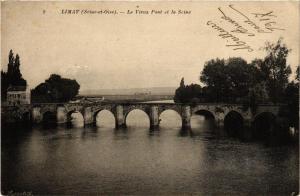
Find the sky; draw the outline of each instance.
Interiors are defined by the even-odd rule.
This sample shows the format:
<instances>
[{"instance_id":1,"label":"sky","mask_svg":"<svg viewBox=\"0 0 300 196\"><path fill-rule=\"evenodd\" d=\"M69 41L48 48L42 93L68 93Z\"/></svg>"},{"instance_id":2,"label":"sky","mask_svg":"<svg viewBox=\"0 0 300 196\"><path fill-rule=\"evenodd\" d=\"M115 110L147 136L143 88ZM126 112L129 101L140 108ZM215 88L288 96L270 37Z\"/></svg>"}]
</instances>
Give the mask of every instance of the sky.
<instances>
[{"instance_id":1,"label":"sky","mask_svg":"<svg viewBox=\"0 0 300 196\"><path fill-rule=\"evenodd\" d=\"M275 42L282 36L284 42L291 50L288 57L288 63L294 71L299 62L299 2L142 2L1 2L1 66L3 70L7 70L8 54L10 49L19 54L21 62L21 72L31 88L46 80L53 72L68 78L76 79L81 86L81 90L162 87L177 87L183 76L186 83L200 83L199 78L202 69L206 61L217 58L242 57L249 62L256 58L262 58L267 54L262 49L266 41ZM234 40L230 38L223 38L219 36L220 32L213 28L212 23L225 30L239 40L239 44L250 47L252 51L245 49L233 50L239 47L225 45L234 45ZM246 16L262 29L270 31L265 27L273 27L272 31L265 33L258 32L254 27L246 23L244 16ZM116 10L119 14L85 14L84 10L100 11L111 10ZM233 21L255 36L249 36L244 33L232 32L235 28ZM79 10L78 14L67 14L63 13L65 9ZM218 8L232 21L225 20ZM178 14L179 10L186 10L186 14ZM228 6L230 5L244 15L243 16ZM173 9L177 14L170 14ZM158 14L161 9L162 14Z\"/></svg>"}]
</instances>

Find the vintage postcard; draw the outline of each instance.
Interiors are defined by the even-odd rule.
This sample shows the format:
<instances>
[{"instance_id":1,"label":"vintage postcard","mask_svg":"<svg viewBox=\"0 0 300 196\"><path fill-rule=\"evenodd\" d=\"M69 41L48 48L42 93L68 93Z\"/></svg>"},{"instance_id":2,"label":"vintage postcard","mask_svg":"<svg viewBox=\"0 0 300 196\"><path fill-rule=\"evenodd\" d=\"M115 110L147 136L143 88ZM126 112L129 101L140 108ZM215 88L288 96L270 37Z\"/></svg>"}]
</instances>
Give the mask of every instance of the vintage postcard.
<instances>
[{"instance_id":1,"label":"vintage postcard","mask_svg":"<svg viewBox=\"0 0 300 196\"><path fill-rule=\"evenodd\" d=\"M6 195L227 195L299 195L299 88L300 6L298 1L118 1L1 1L1 194Z\"/></svg>"}]
</instances>

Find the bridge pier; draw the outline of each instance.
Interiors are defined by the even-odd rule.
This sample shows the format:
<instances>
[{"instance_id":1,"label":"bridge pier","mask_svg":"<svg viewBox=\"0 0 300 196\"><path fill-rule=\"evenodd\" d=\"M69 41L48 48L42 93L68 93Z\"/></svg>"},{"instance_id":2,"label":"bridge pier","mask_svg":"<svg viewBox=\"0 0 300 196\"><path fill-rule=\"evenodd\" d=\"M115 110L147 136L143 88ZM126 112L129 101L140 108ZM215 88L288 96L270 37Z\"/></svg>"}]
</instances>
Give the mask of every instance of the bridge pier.
<instances>
[{"instance_id":1,"label":"bridge pier","mask_svg":"<svg viewBox=\"0 0 300 196\"><path fill-rule=\"evenodd\" d=\"M33 123L37 123L37 124L42 122L43 118L42 120L41 108L39 107L34 107L32 110L32 119Z\"/></svg>"},{"instance_id":2,"label":"bridge pier","mask_svg":"<svg viewBox=\"0 0 300 196\"><path fill-rule=\"evenodd\" d=\"M151 107L150 116L150 130L157 130L159 127L159 117L158 106L153 106Z\"/></svg>"},{"instance_id":3,"label":"bridge pier","mask_svg":"<svg viewBox=\"0 0 300 196\"><path fill-rule=\"evenodd\" d=\"M216 127L220 129L223 129L224 127L224 119L217 119L216 122Z\"/></svg>"},{"instance_id":4,"label":"bridge pier","mask_svg":"<svg viewBox=\"0 0 300 196\"><path fill-rule=\"evenodd\" d=\"M182 130L191 130L191 111L190 106L183 106L182 111L181 118L182 116Z\"/></svg>"},{"instance_id":5,"label":"bridge pier","mask_svg":"<svg viewBox=\"0 0 300 196\"><path fill-rule=\"evenodd\" d=\"M116 105L116 115L115 113L116 121L116 129L122 128L126 128L126 125L124 115L123 107L122 105L118 105L117 107Z\"/></svg>"},{"instance_id":6,"label":"bridge pier","mask_svg":"<svg viewBox=\"0 0 300 196\"><path fill-rule=\"evenodd\" d=\"M84 107L84 112L83 116L84 120L84 126L94 125L92 124L94 124L94 120L95 120L93 115L92 108L90 107L86 107L85 109Z\"/></svg>"},{"instance_id":7,"label":"bridge pier","mask_svg":"<svg viewBox=\"0 0 300 196\"><path fill-rule=\"evenodd\" d=\"M243 128L242 133L241 135L244 140L248 140L247 141L252 139L253 137L252 123L251 119L245 119L243 124Z\"/></svg>"},{"instance_id":8,"label":"bridge pier","mask_svg":"<svg viewBox=\"0 0 300 196\"><path fill-rule=\"evenodd\" d=\"M57 108L57 124L63 124L67 123L68 119L67 118L67 112L65 108L66 107L60 106Z\"/></svg>"}]
</instances>

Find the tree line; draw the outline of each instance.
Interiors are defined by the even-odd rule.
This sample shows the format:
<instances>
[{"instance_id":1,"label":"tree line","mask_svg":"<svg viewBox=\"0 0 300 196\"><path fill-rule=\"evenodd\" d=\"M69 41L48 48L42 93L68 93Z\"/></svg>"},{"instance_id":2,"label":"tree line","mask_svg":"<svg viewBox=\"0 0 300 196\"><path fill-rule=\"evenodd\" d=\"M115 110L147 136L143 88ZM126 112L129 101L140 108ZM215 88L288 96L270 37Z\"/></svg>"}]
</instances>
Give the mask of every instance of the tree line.
<instances>
[{"instance_id":1,"label":"tree line","mask_svg":"<svg viewBox=\"0 0 300 196\"><path fill-rule=\"evenodd\" d=\"M297 68L295 77L293 77L293 81L289 82L289 78L292 73L290 66L287 63L287 58L290 51L281 38L275 43L266 42L264 49L266 52L266 56L261 59L255 59L248 63L242 58L236 57L225 59L213 59L206 62L199 78L204 85L194 84L185 85L184 78L181 79L180 86L176 89L174 99L175 103L197 103L204 102L227 103L238 103L250 108L255 111L258 104L267 103L275 103L273 104L283 103L287 104L286 110L290 110L286 114L290 119L294 119L292 124L298 124L299 96L299 65Z\"/></svg>"},{"instance_id":2,"label":"tree line","mask_svg":"<svg viewBox=\"0 0 300 196\"><path fill-rule=\"evenodd\" d=\"M35 88L31 90L31 103L45 103L62 102L66 102L70 100L76 96L79 92L80 86L77 81L72 79L64 78L57 74L51 74L49 78L35 87ZM1 100L2 102L6 101L7 91L10 86L27 86L27 82L22 76L20 69L20 58L18 54L14 55L12 50L10 50L8 59L7 72L1 70Z\"/></svg>"},{"instance_id":3,"label":"tree line","mask_svg":"<svg viewBox=\"0 0 300 196\"><path fill-rule=\"evenodd\" d=\"M286 101L286 92L292 85L296 87L299 80L299 66L297 69L296 81L289 82L288 79L291 73L291 68L286 62L287 57L290 50L282 43L282 39L279 39L277 43L273 44L268 42L264 48L267 52L267 56L263 59L255 59L249 63L241 57L236 57L225 59L213 59L206 62L199 78L204 85L203 86L196 84L184 85L184 78L181 79L180 85L175 92L174 101L179 103L198 102L213 102L236 103L241 103L249 101L260 103L280 103Z\"/></svg>"}]
</instances>

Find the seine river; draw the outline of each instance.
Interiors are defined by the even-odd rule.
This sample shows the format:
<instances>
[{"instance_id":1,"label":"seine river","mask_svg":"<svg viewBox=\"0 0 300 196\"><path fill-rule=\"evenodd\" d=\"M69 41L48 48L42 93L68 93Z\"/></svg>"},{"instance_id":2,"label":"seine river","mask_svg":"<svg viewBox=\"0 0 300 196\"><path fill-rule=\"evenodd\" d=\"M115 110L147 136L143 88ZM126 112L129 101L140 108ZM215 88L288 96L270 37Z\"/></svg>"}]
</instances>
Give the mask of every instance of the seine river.
<instances>
[{"instance_id":1,"label":"seine river","mask_svg":"<svg viewBox=\"0 0 300 196\"><path fill-rule=\"evenodd\" d=\"M107 111L100 112L97 118L98 127L82 128L82 116L74 115L74 128L45 128L38 126L31 128L18 128L2 130L2 191L18 193L47 194L77 194L81 195L92 194L109 194L154 195L161 194L166 195L190 193L197 195L288 195L298 191L299 150L297 145L274 147L269 147L259 142L243 142L238 139L215 135L209 125L201 116L194 116L192 120L193 136L180 134L181 119L179 115L173 111L162 112L160 130L155 132L149 132L149 121L145 113L135 109L127 117L128 128L124 130L114 130L114 117Z\"/></svg>"}]
</instances>

